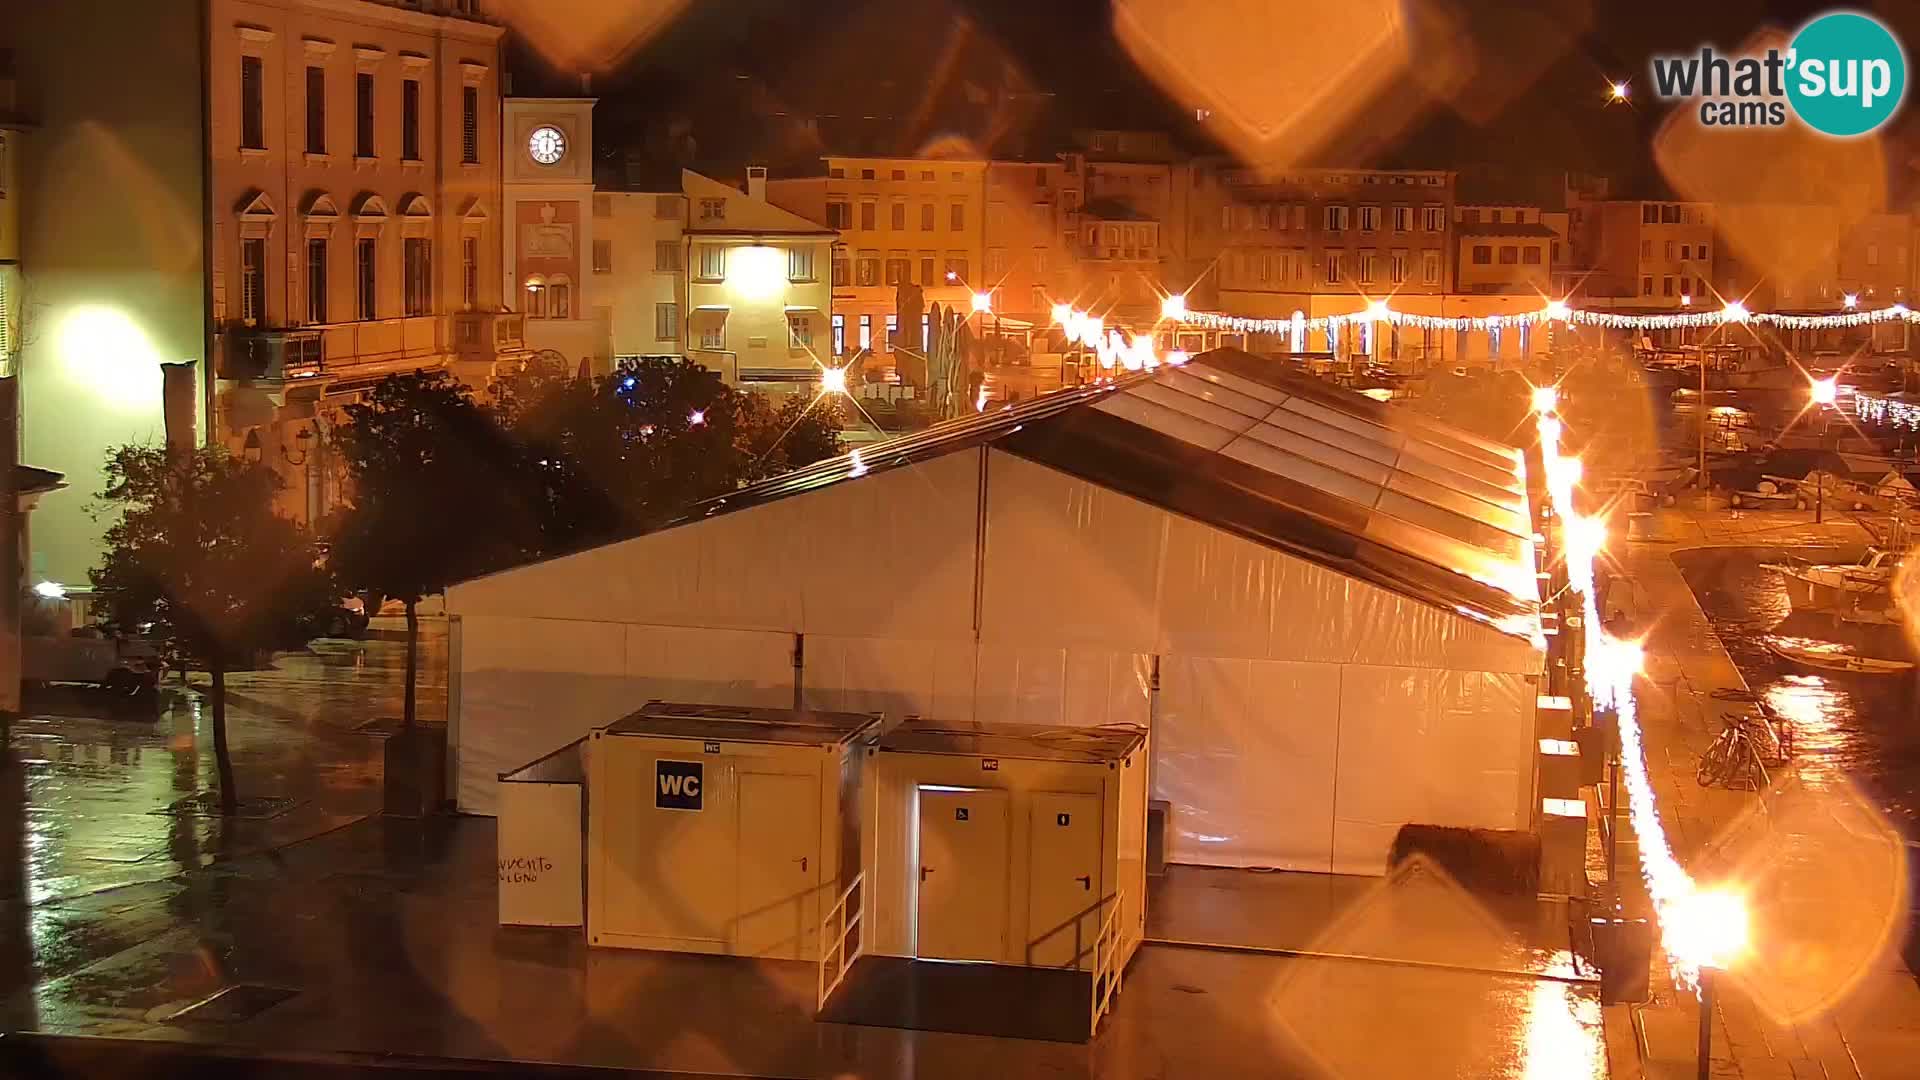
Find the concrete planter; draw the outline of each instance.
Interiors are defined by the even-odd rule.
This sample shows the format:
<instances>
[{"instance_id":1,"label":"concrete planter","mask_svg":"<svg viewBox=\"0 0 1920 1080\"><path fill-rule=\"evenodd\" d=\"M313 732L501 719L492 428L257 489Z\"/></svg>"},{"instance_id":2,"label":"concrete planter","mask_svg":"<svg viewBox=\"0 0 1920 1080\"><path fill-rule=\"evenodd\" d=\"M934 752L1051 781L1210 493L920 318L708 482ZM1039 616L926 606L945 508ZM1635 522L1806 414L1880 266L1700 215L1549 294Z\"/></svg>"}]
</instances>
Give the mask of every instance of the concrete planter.
<instances>
[{"instance_id":1,"label":"concrete planter","mask_svg":"<svg viewBox=\"0 0 1920 1080\"><path fill-rule=\"evenodd\" d=\"M425 817L441 812L445 802L446 731L443 727L416 725L412 730L401 728L386 740L384 755L385 768L383 810L390 815L409 817Z\"/></svg>"}]
</instances>

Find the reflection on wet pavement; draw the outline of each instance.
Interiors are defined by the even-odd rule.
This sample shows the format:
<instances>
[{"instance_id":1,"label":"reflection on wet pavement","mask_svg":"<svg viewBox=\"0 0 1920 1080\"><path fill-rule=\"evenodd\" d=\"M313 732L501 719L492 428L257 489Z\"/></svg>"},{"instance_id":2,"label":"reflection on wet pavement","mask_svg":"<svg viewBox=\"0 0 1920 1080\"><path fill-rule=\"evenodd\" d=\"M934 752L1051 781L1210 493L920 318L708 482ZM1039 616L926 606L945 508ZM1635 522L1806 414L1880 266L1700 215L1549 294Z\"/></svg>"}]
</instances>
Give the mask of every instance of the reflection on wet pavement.
<instances>
[{"instance_id":1,"label":"reflection on wet pavement","mask_svg":"<svg viewBox=\"0 0 1920 1080\"><path fill-rule=\"evenodd\" d=\"M1 881L0 904L18 914L0 934L20 928L41 979L58 976L141 940L164 923L142 904L181 891L178 875L242 853L266 850L352 822L378 809L381 744L354 729L377 717L398 715L405 646L396 641L316 641L309 652L279 655L268 669L230 674L227 718L237 781L242 797L271 800L278 811L269 816L229 821L203 813L166 813L169 805L218 788L204 675L168 680L155 701L139 705L81 688L56 687L26 699L25 714L9 731L0 810L17 831L18 861ZM445 718L446 640L438 636L423 643L421 714L426 720Z\"/></svg>"}]
</instances>

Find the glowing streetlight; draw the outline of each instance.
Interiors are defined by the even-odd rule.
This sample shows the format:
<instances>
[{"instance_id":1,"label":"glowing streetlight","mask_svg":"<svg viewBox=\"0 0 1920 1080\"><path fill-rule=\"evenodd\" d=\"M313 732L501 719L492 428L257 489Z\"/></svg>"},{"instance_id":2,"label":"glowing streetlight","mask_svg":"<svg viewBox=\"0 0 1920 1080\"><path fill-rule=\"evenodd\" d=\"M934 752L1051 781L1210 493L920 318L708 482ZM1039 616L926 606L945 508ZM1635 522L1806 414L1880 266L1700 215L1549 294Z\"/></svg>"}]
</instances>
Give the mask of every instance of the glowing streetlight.
<instances>
[{"instance_id":1,"label":"glowing streetlight","mask_svg":"<svg viewBox=\"0 0 1920 1080\"><path fill-rule=\"evenodd\" d=\"M1628 102L1630 95L1630 88L1627 81L1622 80L1612 82L1609 87L1609 100L1613 102Z\"/></svg>"},{"instance_id":2,"label":"glowing streetlight","mask_svg":"<svg viewBox=\"0 0 1920 1080\"><path fill-rule=\"evenodd\" d=\"M1072 307L1068 304L1056 303L1051 306L1051 319L1054 324L1066 326L1072 318L1074 314Z\"/></svg>"},{"instance_id":3,"label":"glowing streetlight","mask_svg":"<svg viewBox=\"0 0 1920 1080\"><path fill-rule=\"evenodd\" d=\"M1553 413L1557 406L1557 388L1551 385L1534 387L1531 392L1531 402L1533 411L1543 415Z\"/></svg>"},{"instance_id":4,"label":"glowing streetlight","mask_svg":"<svg viewBox=\"0 0 1920 1080\"><path fill-rule=\"evenodd\" d=\"M1825 379L1811 380L1810 385L1810 394L1813 404L1823 406L1833 405L1837 400L1837 377L1830 377Z\"/></svg>"},{"instance_id":5,"label":"glowing streetlight","mask_svg":"<svg viewBox=\"0 0 1920 1080\"><path fill-rule=\"evenodd\" d=\"M1721 314L1724 321L1742 323L1747 321L1749 317L1749 312L1744 303L1736 300L1727 302L1724 307Z\"/></svg>"},{"instance_id":6,"label":"glowing streetlight","mask_svg":"<svg viewBox=\"0 0 1920 1080\"><path fill-rule=\"evenodd\" d=\"M1684 292L1680 297L1680 303L1683 307L1691 305L1692 298L1690 294Z\"/></svg>"},{"instance_id":7,"label":"glowing streetlight","mask_svg":"<svg viewBox=\"0 0 1920 1080\"><path fill-rule=\"evenodd\" d=\"M64 586L56 582L50 581L42 581L34 586L34 593L43 599L56 600L64 599L67 594Z\"/></svg>"},{"instance_id":8,"label":"glowing streetlight","mask_svg":"<svg viewBox=\"0 0 1920 1080\"><path fill-rule=\"evenodd\" d=\"M945 271L945 280L949 282L954 282L958 280L958 275L957 271L951 270Z\"/></svg>"},{"instance_id":9,"label":"glowing streetlight","mask_svg":"<svg viewBox=\"0 0 1920 1080\"><path fill-rule=\"evenodd\" d=\"M693 410L689 416L689 424L692 426L703 426L706 422L706 410Z\"/></svg>"},{"instance_id":10,"label":"glowing streetlight","mask_svg":"<svg viewBox=\"0 0 1920 1080\"><path fill-rule=\"evenodd\" d=\"M843 367L827 367L822 370L819 382L819 391L821 395L837 394L846 394L848 385L847 370Z\"/></svg>"},{"instance_id":11,"label":"glowing streetlight","mask_svg":"<svg viewBox=\"0 0 1920 1080\"><path fill-rule=\"evenodd\" d=\"M1569 321L1571 316L1571 307L1563 300L1552 300L1546 305L1545 314L1548 319L1564 322Z\"/></svg>"},{"instance_id":12,"label":"glowing streetlight","mask_svg":"<svg viewBox=\"0 0 1920 1080\"><path fill-rule=\"evenodd\" d=\"M991 311L992 301L991 294L986 292L974 292L971 297L971 310L975 313L986 313Z\"/></svg>"},{"instance_id":13,"label":"glowing streetlight","mask_svg":"<svg viewBox=\"0 0 1920 1080\"><path fill-rule=\"evenodd\" d=\"M1854 293L1846 293L1843 298L1843 305L1849 310L1857 309L1858 304L1858 296Z\"/></svg>"},{"instance_id":14,"label":"glowing streetlight","mask_svg":"<svg viewBox=\"0 0 1920 1080\"><path fill-rule=\"evenodd\" d=\"M1391 318L1391 310L1385 300L1373 300L1368 305L1364 316L1373 321L1385 321Z\"/></svg>"},{"instance_id":15,"label":"glowing streetlight","mask_svg":"<svg viewBox=\"0 0 1920 1080\"><path fill-rule=\"evenodd\" d=\"M1161 318L1171 320L1181 320L1187 315L1187 309L1184 294L1173 294L1164 298L1161 305Z\"/></svg>"}]
</instances>

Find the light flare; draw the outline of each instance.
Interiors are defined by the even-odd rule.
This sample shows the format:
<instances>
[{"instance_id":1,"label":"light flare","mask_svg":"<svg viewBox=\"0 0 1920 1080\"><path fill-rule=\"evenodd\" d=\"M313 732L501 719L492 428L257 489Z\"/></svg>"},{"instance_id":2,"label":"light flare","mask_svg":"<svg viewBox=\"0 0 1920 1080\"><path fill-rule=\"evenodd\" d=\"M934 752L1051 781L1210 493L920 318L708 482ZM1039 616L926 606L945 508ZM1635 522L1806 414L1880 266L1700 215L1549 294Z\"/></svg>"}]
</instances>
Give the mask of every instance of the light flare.
<instances>
[{"instance_id":1,"label":"light flare","mask_svg":"<svg viewBox=\"0 0 1920 1080\"><path fill-rule=\"evenodd\" d=\"M1557 387L1549 385L1533 387L1531 393L1531 403L1533 411L1543 415L1555 412L1558 401Z\"/></svg>"},{"instance_id":2,"label":"light flare","mask_svg":"<svg viewBox=\"0 0 1920 1080\"><path fill-rule=\"evenodd\" d=\"M1810 385L1810 395L1814 405L1833 405L1837 400L1837 377L1830 377L1825 379L1811 380Z\"/></svg>"},{"instance_id":3,"label":"light flare","mask_svg":"<svg viewBox=\"0 0 1920 1080\"><path fill-rule=\"evenodd\" d=\"M1701 888L1678 862L1658 814L1632 687L1645 662L1642 642L1617 638L1603 629L1595 595L1593 563L1605 545L1604 521L1577 513L1568 476L1578 478L1576 459L1560 455L1561 423L1553 415L1542 413L1537 422L1552 511L1562 522L1562 536L1569 583L1580 598L1585 647L1585 682L1596 710L1613 711L1620 741L1620 770L1644 880L1658 918L1662 946L1677 981L1697 993L1702 968L1722 968L1737 960L1747 947L1748 917L1745 897L1729 887Z\"/></svg>"},{"instance_id":4,"label":"light flare","mask_svg":"<svg viewBox=\"0 0 1920 1080\"><path fill-rule=\"evenodd\" d=\"M823 395L834 394L846 394L848 386L847 370L843 367L824 367L819 380L819 393Z\"/></svg>"}]
</instances>

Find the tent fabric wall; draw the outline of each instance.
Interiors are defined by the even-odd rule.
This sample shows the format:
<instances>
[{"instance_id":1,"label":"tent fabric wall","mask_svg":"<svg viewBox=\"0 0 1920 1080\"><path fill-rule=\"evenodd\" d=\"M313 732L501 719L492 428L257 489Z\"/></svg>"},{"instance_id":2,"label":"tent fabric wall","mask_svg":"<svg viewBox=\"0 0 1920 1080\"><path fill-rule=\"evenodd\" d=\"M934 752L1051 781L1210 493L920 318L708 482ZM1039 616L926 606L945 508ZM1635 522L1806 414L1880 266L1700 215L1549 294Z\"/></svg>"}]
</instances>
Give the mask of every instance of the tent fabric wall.
<instances>
[{"instance_id":1,"label":"tent fabric wall","mask_svg":"<svg viewBox=\"0 0 1920 1080\"><path fill-rule=\"evenodd\" d=\"M489 815L497 809L497 777L630 712L637 704L654 698L790 708L793 682L790 635L674 627L631 626L581 620L531 619L464 614L461 623L460 738L452 749L459 809Z\"/></svg>"},{"instance_id":2,"label":"tent fabric wall","mask_svg":"<svg viewBox=\"0 0 1920 1080\"><path fill-rule=\"evenodd\" d=\"M727 514L465 582L448 590L448 610L466 615L494 615L853 636L971 640L979 457L962 452L752 508L752 512Z\"/></svg>"}]
</instances>

